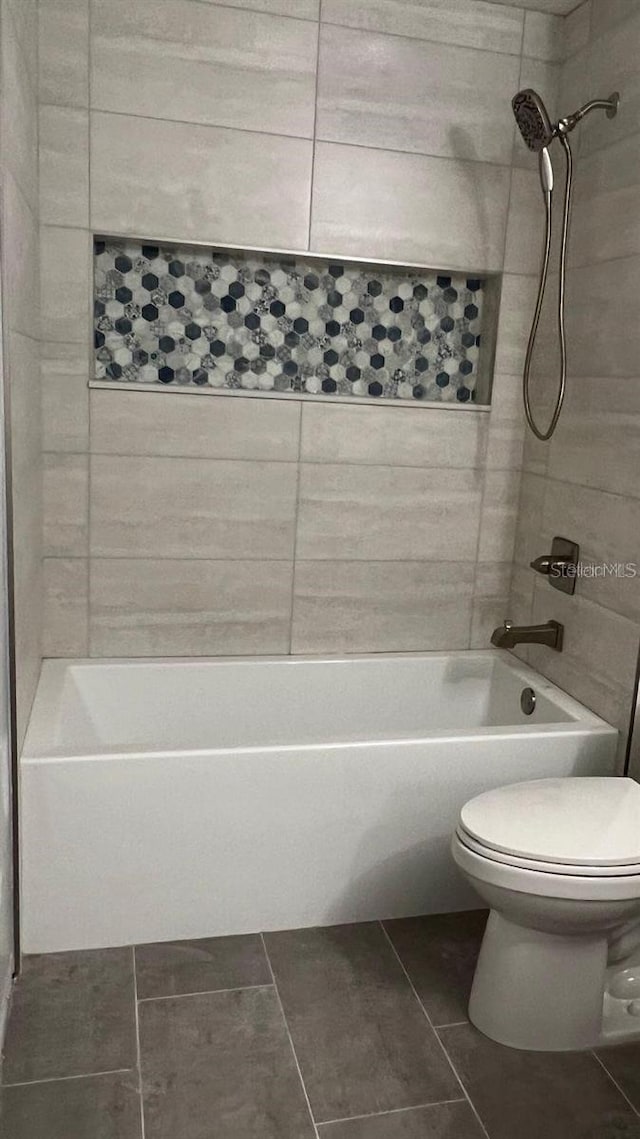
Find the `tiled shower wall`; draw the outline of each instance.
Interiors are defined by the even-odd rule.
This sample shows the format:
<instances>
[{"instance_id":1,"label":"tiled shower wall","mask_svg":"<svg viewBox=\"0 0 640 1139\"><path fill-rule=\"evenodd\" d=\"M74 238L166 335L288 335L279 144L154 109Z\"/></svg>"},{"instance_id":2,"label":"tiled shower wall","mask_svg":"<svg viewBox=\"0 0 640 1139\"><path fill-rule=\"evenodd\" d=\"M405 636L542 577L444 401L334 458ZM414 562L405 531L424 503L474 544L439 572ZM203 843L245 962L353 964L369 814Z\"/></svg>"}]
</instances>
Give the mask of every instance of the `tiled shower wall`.
<instances>
[{"instance_id":1,"label":"tiled shower wall","mask_svg":"<svg viewBox=\"0 0 640 1139\"><path fill-rule=\"evenodd\" d=\"M640 563L640 389L637 338L640 272L640 10L637 4L594 0L579 7L570 18L572 52L562 71L561 102L568 111L594 96L620 90L621 104L615 120L594 116L584 123L576 143L577 159L568 284L568 325L569 373L567 401L556 434L549 444L526 444L511 612L517 621L556 619L565 623L565 647L561 656L541 647L530 650L529 659L548 676L622 730L627 727L640 634L640 577L596 577L579 579L574 597L561 595L527 569L530 558L547 550L554 533L578 540L583 559L589 563ZM555 360L547 374L555 374Z\"/></svg>"},{"instance_id":2,"label":"tiled shower wall","mask_svg":"<svg viewBox=\"0 0 640 1139\"><path fill-rule=\"evenodd\" d=\"M10 397L11 471L14 487L13 540L15 576L15 627L17 656L16 687L19 746L22 739L40 667L42 536L41 488L42 467L40 429L40 374L38 354L38 180L36 67L37 63L37 12L35 0L2 0L0 7L0 153L2 312L1 361L2 385ZM2 563L0 567L0 795L0 1050L2 1046L11 981L13 947L12 924L12 865L8 681L4 502L0 511L0 540ZM0 472L0 495L5 496L5 469Z\"/></svg>"},{"instance_id":3,"label":"tiled shower wall","mask_svg":"<svg viewBox=\"0 0 640 1139\"><path fill-rule=\"evenodd\" d=\"M39 349L38 186L38 122L37 89L38 43L37 0L0 0L1 67L0 112L0 179L2 190L2 227L3 345L4 382L10 393L11 464L13 483L13 544L14 548L18 742L22 740L40 668L42 572L42 468Z\"/></svg>"},{"instance_id":4,"label":"tiled shower wall","mask_svg":"<svg viewBox=\"0 0 640 1139\"><path fill-rule=\"evenodd\" d=\"M534 84L554 104L564 24L559 18L478 1L321 0L276 0L220 4L187 0L41 0L41 173L44 357L46 653L52 655L384 650L484 645L490 628L506 614L522 453L519 377L535 282L540 235L537 172L516 136L509 100L519 85ZM492 411L354 407L165 393L87 390L91 231L415 262L447 270L504 271Z\"/></svg>"}]
</instances>

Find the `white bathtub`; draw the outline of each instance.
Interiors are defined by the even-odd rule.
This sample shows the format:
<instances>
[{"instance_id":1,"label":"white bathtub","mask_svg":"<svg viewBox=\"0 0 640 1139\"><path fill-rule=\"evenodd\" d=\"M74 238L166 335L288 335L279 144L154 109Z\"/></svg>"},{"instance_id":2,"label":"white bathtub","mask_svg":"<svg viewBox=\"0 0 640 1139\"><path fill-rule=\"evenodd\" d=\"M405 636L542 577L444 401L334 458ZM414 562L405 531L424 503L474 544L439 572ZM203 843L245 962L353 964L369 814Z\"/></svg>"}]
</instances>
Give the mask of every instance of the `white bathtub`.
<instances>
[{"instance_id":1,"label":"white bathtub","mask_svg":"<svg viewBox=\"0 0 640 1139\"><path fill-rule=\"evenodd\" d=\"M480 791L509 782L556 775L613 773L617 732L507 653L492 650L329 659L308 658L44 662L21 766L24 950L39 952L187 938L454 910L478 904L449 857L449 839L462 803ZM520 692L528 684L536 690L537 706L531 718L520 712Z\"/></svg>"}]
</instances>

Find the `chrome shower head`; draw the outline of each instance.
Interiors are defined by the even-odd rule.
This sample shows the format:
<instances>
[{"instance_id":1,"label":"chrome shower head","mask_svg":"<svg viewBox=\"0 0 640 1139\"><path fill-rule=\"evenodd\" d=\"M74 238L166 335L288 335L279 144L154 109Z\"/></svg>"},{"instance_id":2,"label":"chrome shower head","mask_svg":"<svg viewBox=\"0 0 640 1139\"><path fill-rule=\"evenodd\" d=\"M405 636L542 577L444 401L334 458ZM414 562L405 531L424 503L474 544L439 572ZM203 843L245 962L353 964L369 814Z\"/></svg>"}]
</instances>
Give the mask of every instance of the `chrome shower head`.
<instances>
[{"instance_id":1,"label":"chrome shower head","mask_svg":"<svg viewBox=\"0 0 640 1139\"><path fill-rule=\"evenodd\" d=\"M512 100L512 106L516 121L524 141L531 151L539 152L550 145L556 133L541 97L532 89L525 89L518 92Z\"/></svg>"}]
</instances>

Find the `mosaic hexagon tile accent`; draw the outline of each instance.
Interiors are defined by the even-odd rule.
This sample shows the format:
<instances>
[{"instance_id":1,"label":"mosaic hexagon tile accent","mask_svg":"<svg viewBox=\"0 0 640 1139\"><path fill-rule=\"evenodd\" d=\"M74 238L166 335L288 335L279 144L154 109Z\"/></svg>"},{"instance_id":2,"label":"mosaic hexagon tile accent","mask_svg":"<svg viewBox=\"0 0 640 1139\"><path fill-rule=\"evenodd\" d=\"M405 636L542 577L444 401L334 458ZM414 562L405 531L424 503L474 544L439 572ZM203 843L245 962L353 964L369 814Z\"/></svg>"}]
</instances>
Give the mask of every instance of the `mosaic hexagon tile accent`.
<instances>
[{"instance_id":1,"label":"mosaic hexagon tile accent","mask_svg":"<svg viewBox=\"0 0 640 1139\"><path fill-rule=\"evenodd\" d=\"M474 401L481 345L485 280L452 274L310 259L274 257L265 254L163 246L115 239L95 239L95 379L101 381L284 394L413 401Z\"/></svg>"}]
</instances>

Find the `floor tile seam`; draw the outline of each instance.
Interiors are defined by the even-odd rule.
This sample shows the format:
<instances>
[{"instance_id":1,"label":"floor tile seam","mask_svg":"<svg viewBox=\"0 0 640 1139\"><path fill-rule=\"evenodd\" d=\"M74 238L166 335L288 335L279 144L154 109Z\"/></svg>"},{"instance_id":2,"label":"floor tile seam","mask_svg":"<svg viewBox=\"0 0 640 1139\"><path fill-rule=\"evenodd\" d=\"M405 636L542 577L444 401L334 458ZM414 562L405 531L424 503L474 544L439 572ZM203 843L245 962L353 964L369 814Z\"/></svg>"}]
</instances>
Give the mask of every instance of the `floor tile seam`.
<instances>
[{"instance_id":1,"label":"floor tile seam","mask_svg":"<svg viewBox=\"0 0 640 1139\"><path fill-rule=\"evenodd\" d=\"M312 1128L317 1139L319 1139L317 1123L312 1109L309 1095L306 1086L286 1015L266 943L264 933L260 932L260 936L268 968L272 978L273 987L277 1000L296 1069L307 1107Z\"/></svg>"},{"instance_id":2,"label":"floor tile seam","mask_svg":"<svg viewBox=\"0 0 640 1139\"><path fill-rule=\"evenodd\" d=\"M231 986L223 988L207 990L196 990L183 993L179 993L159 994L155 996L145 997L137 997L137 1005L152 1003L158 1001L177 1000L186 999L204 996L247 991L253 991L263 989L271 989L275 987L273 982L267 982L260 984Z\"/></svg>"},{"instance_id":3,"label":"floor tile seam","mask_svg":"<svg viewBox=\"0 0 640 1139\"><path fill-rule=\"evenodd\" d=\"M139 1115L140 1125L140 1135L141 1139L145 1139L145 1121L141 1053L141 1045L139 1015L139 1008L137 982L137 972L135 946L131 945L131 951L133 970L134 996L134 1007L138 1082Z\"/></svg>"},{"instance_id":4,"label":"floor tile seam","mask_svg":"<svg viewBox=\"0 0 640 1139\"><path fill-rule=\"evenodd\" d=\"M433 1024L425 1006L420 997L409 973L402 959L382 921L379 921L379 925L387 942L405 977L418 1004L420 1009L433 1033L436 1040L452 1072L460 1087L464 1097L475 1117L486 1139L491 1139L487 1130L468 1092L460 1075L436 1029Z\"/></svg>"},{"instance_id":5,"label":"floor tile seam","mask_svg":"<svg viewBox=\"0 0 640 1139\"><path fill-rule=\"evenodd\" d=\"M4 1090L19 1087L28 1087L37 1085L68 1082L76 1080L80 1080L103 1077L114 1075L137 1074L137 1066L126 1068L122 1068L76 1073L70 1075L45 1077L38 1079L7 1082L1 1082L0 1087Z\"/></svg>"},{"instance_id":6,"label":"floor tile seam","mask_svg":"<svg viewBox=\"0 0 640 1139\"><path fill-rule=\"evenodd\" d=\"M614 1085L636 1116L640 1117L640 1111L634 1104L624 1091L620 1084L609 1070L605 1063L596 1052L594 1049L591 1054L597 1063L602 1069L612 1084Z\"/></svg>"},{"instance_id":7,"label":"floor tile seam","mask_svg":"<svg viewBox=\"0 0 640 1139\"><path fill-rule=\"evenodd\" d=\"M449 1098L440 1100L428 1101L401 1107L384 1110L377 1112L362 1113L351 1116L346 1116L325 1120L318 1121L317 1126L321 1128L335 1124L360 1120L374 1119L380 1117L390 1116L412 1111L417 1111L427 1108L459 1103L467 1103L466 1097L462 1096L455 1098Z\"/></svg>"}]
</instances>

